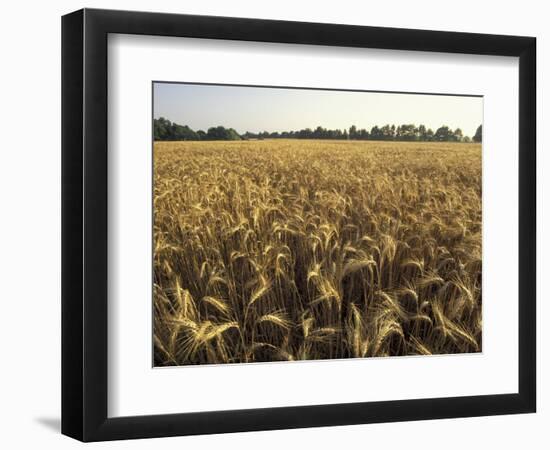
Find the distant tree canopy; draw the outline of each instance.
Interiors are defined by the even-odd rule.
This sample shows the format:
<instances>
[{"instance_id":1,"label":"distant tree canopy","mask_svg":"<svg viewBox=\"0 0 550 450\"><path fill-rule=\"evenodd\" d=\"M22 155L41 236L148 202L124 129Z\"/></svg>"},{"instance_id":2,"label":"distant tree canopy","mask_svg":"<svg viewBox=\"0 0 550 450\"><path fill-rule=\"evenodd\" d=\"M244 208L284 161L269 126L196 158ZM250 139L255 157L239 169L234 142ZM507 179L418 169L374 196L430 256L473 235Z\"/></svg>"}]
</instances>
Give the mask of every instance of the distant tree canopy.
<instances>
[{"instance_id":1,"label":"distant tree canopy","mask_svg":"<svg viewBox=\"0 0 550 450\"><path fill-rule=\"evenodd\" d=\"M481 142L482 126L479 126L473 138L464 135L460 128L453 130L447 126L441 126L435 132L423 125L403 124L398 126L387 124L381 127L373 126L370 131L363 128L359 130L355 124L348 129L329 129L319 126L314 129L308 128L296 131L269 132L265 131L257 133L247 131L241 136L232 128L226 128L222 126L212 127L206 131L200 130L195 131L188 127L176 124L162 117L154 120L154 139L160 141L195 140L202 140L209 141L213 140L288 139L320 139L343 140L421 141L470 142Z\"/></svg>"},{"instance_id":2,"label":"distant tree canopy","mask_svg":"<svg viewBox=\"0 0 550 450\"><path fill-rule=\"evenodd\" d=\"M154 120L154 136L155 140L198 140L200 139L198 134L187 126L183 126L172 122L162 117Z\"/></svg>"},{"instance_id":3,"label":"distant tree canopy","mask_svg":"<svg viewBox=\"0 0 550 450\"><path fill-rule=\"evenodd\" d=\"M474 142L482 142L482 125L478 125L480 126L478 127L475 134L472 139L473 139Z\"/></svg>"},{"instance_id":4,"label":"distant tree canopy","mask_svg":"<svg viewBox=\"0 0 550 450\"><path fill-rule=\"evenodd\" d=\"M205 132L202 130L195 131L186 125L182 126L162 117L158 119L154 119L153 128L155 141L186 141L209 140L242 140L241 136L232 128L226 128L222 126L212 127Z\"/></svg>"},{"instance_id":5,"label":"distant tree canopy","mask_svg":"<svg viewBox=\"0 0 550 450\"><path fill-rule=\"evenodd\" d=\"M453 130L446 126L441 126L443 127L438 128L435 133L433 139L435 141L441 141L462 142L464 139L464 137L461 129L459 128L453 131Z\"/></svg>"}]
</instances>

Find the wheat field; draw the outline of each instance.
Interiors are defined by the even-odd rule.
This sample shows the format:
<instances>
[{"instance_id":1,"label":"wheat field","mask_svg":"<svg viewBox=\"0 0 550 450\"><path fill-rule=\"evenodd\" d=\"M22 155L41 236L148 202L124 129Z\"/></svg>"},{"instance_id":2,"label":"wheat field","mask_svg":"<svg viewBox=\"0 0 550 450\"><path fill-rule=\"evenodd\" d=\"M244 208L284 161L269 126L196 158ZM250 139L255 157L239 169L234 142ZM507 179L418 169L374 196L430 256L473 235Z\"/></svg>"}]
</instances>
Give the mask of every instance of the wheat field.
<instances>
[{"instance_id":1,"label":"wheat field","mask_svg":"<svg viewBox=\"0 0 550 450\"><path fill-rule=\"evenodd\" d=\"M154 289L154 365L159 366L443 354L479 352L482 346L481 243L481 145L453 143L286 140L216 142L155 142L154 147Z\"/></svg>"}]
</instances>

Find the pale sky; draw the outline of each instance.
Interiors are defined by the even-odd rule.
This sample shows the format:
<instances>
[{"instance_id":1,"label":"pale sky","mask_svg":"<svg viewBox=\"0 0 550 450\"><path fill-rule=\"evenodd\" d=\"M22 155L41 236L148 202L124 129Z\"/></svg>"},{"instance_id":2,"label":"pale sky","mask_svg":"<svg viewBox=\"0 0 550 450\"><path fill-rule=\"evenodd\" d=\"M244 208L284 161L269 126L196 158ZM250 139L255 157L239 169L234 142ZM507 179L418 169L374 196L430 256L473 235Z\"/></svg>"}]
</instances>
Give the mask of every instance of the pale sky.
<instances>
[{"instance_id":1,"label":"pale sky","mask_svg":"<svg viewBox=\"0 0 550 450\"><path fill-rule=\"evenodd\" d=\"M423 124L434 130L445 124L453 129L461 128L465 135L473 136L483 117L483 97L414 94L338 91L188 84L164 83L154 83L154 118L164 117L181 125L186 125L195 130L201 129L206 131L209 127L220 125L233 128L239 133L267 131L293 131L320 126L331 129L347 129L352 125L369 130L375 125L382 126L386 124Z\"/></svg>"}]
</instances>

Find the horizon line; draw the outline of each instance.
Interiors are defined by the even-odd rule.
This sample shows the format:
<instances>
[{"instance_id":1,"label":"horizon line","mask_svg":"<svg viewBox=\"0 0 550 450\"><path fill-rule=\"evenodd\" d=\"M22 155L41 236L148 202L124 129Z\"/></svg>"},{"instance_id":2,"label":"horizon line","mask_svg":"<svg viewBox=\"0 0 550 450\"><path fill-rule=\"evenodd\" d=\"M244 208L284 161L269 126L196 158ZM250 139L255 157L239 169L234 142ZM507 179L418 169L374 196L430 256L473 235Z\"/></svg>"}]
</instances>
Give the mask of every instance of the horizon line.
<instances>
[{"instance_id":1,"label":"horizon line","mask_svg":"<svg viewBox=\"0 0 550 450\"><path fill-rule=\"evenodd\" d=\"M462 127L454 128L445 124L442 124L435 128L429 127L421 123L403 123L399 124L395 123L385 123L382 125L374 125L370 128L358 126L354 123L347 127L341 128L337 127L333 128L320 125L303 127L298 129L286 129L282 130L278 129L273 131L264 130L254 131L247 129L243 132L239 132L236 128L231 126L220 124L208 126L209 127L193 128L186 124L179 123L161 115L158 117L153 117L153 121L163 119L167 120L176 125L186 127L195 132L202 131L208 131L209 129L221 127L228 129L232 129L240 135L243 135L249 133L253 134L270 133L294 133L305 130L315 131L319 127L325 130L336 131L344 131L348 132L351 127L355 126L358 131L364 130L370 133L374 127L381 129L386 126L394 127L397 128L404 125L412 125L416 127L422 126L426 127L426 131L430 130L435 133L440 128L446 127L453 131L459 129L463 131ZM484 125L481 122L478 127Z\"/></svg>"}]
</instances>

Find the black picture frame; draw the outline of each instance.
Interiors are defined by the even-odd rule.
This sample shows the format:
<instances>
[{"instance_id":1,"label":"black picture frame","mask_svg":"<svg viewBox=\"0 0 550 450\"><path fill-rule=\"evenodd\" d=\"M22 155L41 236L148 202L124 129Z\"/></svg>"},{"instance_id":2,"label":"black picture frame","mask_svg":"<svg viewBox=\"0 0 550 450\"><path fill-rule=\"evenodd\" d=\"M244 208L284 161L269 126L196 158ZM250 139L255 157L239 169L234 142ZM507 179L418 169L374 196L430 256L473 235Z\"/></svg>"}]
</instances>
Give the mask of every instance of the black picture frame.
<instances>
[{"instance_id":1,"label":"black picture frame","mask_svg":"<svg viewBox=\"0 0 550 450\"><path fill-rule=\"evenodd\" d=\"M536 71L536 38L528 37L447 32L233 18L84 9L62 17L62 433L83 441L92 441L342 425L536 412ZM183 37L419 51L511 56L519 57L519 292L519 380L518 393L461 397L255 409L109 418L107 414L108 385L107 376L107 193L107 37L109 33Z\"/></svg>"}]
</instances>

